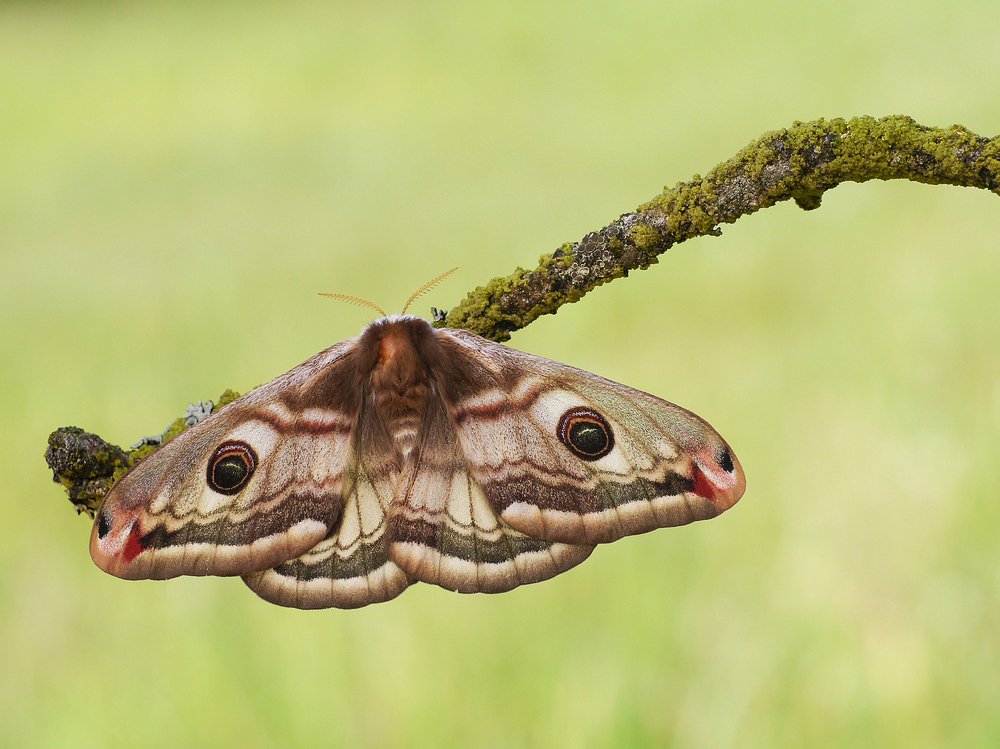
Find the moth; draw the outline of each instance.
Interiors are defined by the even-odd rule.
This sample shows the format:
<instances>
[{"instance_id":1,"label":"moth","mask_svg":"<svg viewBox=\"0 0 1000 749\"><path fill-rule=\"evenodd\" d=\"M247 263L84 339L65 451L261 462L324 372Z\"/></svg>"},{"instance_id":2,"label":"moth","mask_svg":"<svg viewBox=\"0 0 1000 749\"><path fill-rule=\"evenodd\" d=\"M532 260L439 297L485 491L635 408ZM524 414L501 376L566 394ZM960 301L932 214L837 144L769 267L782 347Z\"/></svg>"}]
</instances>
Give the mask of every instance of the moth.
<instances>
[{"instance_id":1,"label":"moth","mask_svg":"<svg viewBox=\"0 0 1000 749\"><path fill-rule=\"evenodd\" d=\"M653 396L572 367L506 347L460 329L436 329L420 318L400 313L369 323L358 337L335 344L285 374L235 400L140 461L113 486L96 515L90 541L91 556L101 569L124 579L171 578L180 575L239 575L260 597L279 605L302 608L352 608L392 599L414 582L432 583L453 591L497 593L550 578L584 561L598 543L716 516L736 503L745 490L745 475L733 451L711 426L693 413Z\"/></svg>"}]
</instances>

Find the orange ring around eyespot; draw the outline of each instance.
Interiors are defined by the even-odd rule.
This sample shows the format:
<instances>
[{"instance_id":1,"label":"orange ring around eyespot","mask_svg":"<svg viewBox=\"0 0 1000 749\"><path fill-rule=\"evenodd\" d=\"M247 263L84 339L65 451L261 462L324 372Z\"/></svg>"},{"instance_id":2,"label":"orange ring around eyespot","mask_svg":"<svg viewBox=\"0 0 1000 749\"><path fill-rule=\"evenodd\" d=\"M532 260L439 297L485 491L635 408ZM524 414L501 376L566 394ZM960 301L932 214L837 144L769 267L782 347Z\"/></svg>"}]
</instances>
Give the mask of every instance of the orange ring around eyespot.
<instances>
[{"instance_id":1,"label":"orange ring around eyespot","mask_svg":"<svg viewBox=\"0 0 1000 749\"><path fill-rule=\"evenodd\" d=\"M601 414L587 407L580 406L569 409L561 416L557 429L557 435L562 443L576 456L582 460L591 461L601 459L612 451L615 443L613 431L608 423ZM579 444L580 436L579 431L575 428L581 425L586 425L599 428L604 437L604 443L597 449L590 450Z\"/></svg>"},{"instance_id":2,"label":"orange ring around eyespot","mask_svg":"<svg viewBox=\"0 0 1000 749\"><path fill-rule=\"evenodd\" d=\"M248 443L241 441L230 441L222 444L215 451L209 461L206 474L206 478L208 485L212 490L225 495L232 495L238 493L249 481L253 475L258 464L258 459L256 453ZM223 460L236 456L244 466L245 473L241 476L239 481L231 486L224 486L219 483L215 474L216 469Z\"/></svg>"}]
</instances>

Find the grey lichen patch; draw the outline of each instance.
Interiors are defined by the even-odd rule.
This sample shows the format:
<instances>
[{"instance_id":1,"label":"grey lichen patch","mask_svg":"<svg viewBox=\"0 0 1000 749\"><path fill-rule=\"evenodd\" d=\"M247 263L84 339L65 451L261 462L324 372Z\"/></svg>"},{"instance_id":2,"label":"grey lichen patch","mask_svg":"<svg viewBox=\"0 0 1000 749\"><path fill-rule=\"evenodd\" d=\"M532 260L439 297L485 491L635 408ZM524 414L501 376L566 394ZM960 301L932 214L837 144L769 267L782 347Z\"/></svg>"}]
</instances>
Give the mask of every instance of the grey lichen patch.
<instances>
[{"instance_id":1,"label":"grey lichen patch","mask_svg":"<svg viewBox=\"0 0 1000 749\"><path fill-rule=\"evenodd\" d=\"M190 426L183 415L172 422L163 434L158 444L143 443L138 447L127 451L77 427L63 427L50 434L45 455L46 461L53 472L53 480L63 485L79 512L86 512L92 516L111 487L126 471L164 444L185 431ZM227 389L218 400L213 412L239 397L238 393Z\"/></svg>"},{"instance_id":2,"label":"grey lichen patch","mask_svg":"<svg viewBox=\"0 0 1000 749\"><path fill-rule=\"evenodd\" d=\"M131 467L156 450L185 431L196 423L186 416L181 416L173 421L163 433L159 444L144 444L130 451L127 456L128 463L126 469ZM216 402L212 410L212 414L239 397L239 393L230 389L226 389ZM121 470L113 476L116 482L125 471Z\"/></svg>"}]
</instances>

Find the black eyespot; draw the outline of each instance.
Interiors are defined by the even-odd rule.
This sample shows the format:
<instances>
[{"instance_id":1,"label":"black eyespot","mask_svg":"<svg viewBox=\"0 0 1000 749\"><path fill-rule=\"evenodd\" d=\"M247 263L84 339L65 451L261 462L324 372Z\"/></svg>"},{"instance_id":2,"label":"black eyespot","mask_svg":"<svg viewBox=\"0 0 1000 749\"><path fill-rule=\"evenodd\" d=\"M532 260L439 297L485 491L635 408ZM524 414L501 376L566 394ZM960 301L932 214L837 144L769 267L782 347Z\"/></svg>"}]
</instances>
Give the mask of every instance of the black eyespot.
<instances>
[{"instance_id":1,"label":"black eyespot","mask_svg":"<svg viewBox=\"0 0 1000 749\"><path fill-rule=\"evenodd\" d=\"M222 494L231 495L240 491L249 481L257 466L257 455L250 445L241 441L233 441L224 443L218 447L209 462L207 470L207 481L210 488Z\"/></svg>"},{"instance_id":2,"label":"black eyespot","mask_svg":"<svg viewBox=\"0 0 1000 749\"><path fill-rule=\"evenodd\" d=\"M730 473L734 470L734 465L731 453L726 447L722 447L719 452L718 463L725 472Z\"/></svg>"},{"instance_id":3,"label":"black eyespot","mask_svg":"<svg viewBox=\"0 0 1000 749\"><path fill-rule=\"evenodd\" d=\"M111 529L111 519L107 514L103 512L99 514L97 521L97 531L99 539L102 539L108 534Z\"/></svg>"},{"instance_id":4,"label":"black eyespot","mask_svg":"<svg viewBox=\"0 0 1000 749\"><path fill-rule=\"evenodd\" d=\"M584 460L591 461L599 459L610 453L614 446L614 436L608 423L598 412L585 407L574 407L565 412L560 419L557 430L560 441L575 455Z\"/></svg>"}]
</instances>

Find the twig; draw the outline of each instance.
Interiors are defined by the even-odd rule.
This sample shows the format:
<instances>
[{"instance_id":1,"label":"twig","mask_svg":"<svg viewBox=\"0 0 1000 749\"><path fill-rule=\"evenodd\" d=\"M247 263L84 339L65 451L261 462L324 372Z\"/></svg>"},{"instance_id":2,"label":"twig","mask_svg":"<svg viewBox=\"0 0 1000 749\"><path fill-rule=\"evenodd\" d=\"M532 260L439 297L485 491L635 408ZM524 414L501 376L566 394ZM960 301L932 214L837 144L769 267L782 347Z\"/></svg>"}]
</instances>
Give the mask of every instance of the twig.
<instances>
[{"instance_id":1,"label":"twig","mask_svg":"<svg viewBox=\"0 0 1000 749\"><path fill-rule=\"evenodd\" d=\"M958 125L946 129L923 127L905 115L877 119L866 117L797 123L786 129L768 133L701 177L679 184L578 242L565 244L550 255L541 256L538 267L528 272L520 268L506 278L496 278L472 292L440 322L441 326L468 329L495 341L504 341L541 315L553 313L564 304L576 301L595 287L657 262L659 255L678 243L697 236L722 234L718 226L790 198L806 211L819 207L823 193L844 182L897 179L984 188L1000 195L1000 138L985 139Z\"/></svg>"},{"instance_id":2,"label":"twig","mask_svg":"<svg viewBox=\"0 0 1000 749\"><path fill-rule=\"evenodd\" d=\"M556 312L561 305L576 301L597 286L658 262L658 256L677 243L696 236L722 234L718 226L790 198L806 211L819 207L824 192L844 182L898 179L981 188L1000 194L1000 138L982 138L957 125L944 129L921 126L907 116L894 116L878 119L867 117L815 121L768 133L702 177L678 184L598 231L542 257L536 270L519 269L506 278L497 278L469 293L463 302L443 316L432 309L436 326L466 329L501 342L542 315ZM117 476L156 447L147 443L129 453L75 427L64 427L50 434L46 458L56 481L64 484L77 510L93 513ZM164 433L164 441L186 429L188 419L180 418ZM226 391L225 402L236 395Z\"/></svg>"}]
</instances>

